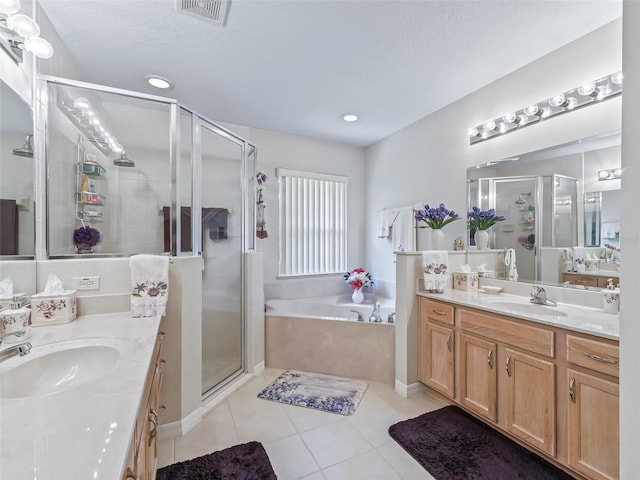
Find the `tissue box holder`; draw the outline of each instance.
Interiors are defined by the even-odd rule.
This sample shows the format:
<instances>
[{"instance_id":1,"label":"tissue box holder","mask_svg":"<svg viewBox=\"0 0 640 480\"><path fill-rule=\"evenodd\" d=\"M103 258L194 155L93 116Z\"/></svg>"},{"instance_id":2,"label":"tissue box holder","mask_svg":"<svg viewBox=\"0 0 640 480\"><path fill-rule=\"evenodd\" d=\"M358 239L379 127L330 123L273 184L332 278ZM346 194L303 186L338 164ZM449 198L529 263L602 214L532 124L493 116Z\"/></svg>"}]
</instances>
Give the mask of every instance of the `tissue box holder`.
<instances>
[{"instance_id":1,"label":"tissue box holder","mask_svg":"<svg viewBox=\"0 0 640 480\"><path fill-rule=\"evenodd\" d=\"M477 291L478 287L478 272L453 272L453 288L457 290L472 291Z\"/></svg>"},{"instance_id":2,"label":"tissue box holder","mask_svg":"<svg viewBox=\"0 0 640 480\"><path fill-rule=\"evenodd\" d=\"M34 326L39 326L61 324L67 323L72 321L76 318L77 312L77 305L76 290L66 290L62 294L36 294L31 297L31 324Z\"/></svg>"}]
</instances>

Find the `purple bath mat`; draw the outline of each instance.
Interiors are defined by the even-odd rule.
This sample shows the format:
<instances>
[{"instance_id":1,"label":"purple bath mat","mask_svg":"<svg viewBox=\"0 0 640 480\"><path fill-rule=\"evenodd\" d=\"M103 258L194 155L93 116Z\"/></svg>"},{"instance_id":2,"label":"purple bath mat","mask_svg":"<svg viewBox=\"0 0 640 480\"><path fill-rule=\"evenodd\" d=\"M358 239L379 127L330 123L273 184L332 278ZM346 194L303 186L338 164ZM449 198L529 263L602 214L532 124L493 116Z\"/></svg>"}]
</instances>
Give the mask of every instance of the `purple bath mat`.
<instances>
[{"instance_id":1,"label":"purple bath mat","mask_svg":"<svg viewBox=\"0 0 640 480\"><path fill-rule=\"evenodd\" d=\"M261 443L255 441L244 444L238 445L206 455L164 467L157 471L157 480L277 480L276 476L265 451Z\"/></svg>"},{"instance_id":2,"label":"purple bath mat","mask_svg":"<svg viewBox=\"0 0 640 480\"><path fill-rule=\"evenodd\" d=\"M389 429L390 436L397 442L437 480L574 480L572 477L483 423L475 419L456 406L448 406L441 409L392 425Z\"/></svg>"}]
</instances>

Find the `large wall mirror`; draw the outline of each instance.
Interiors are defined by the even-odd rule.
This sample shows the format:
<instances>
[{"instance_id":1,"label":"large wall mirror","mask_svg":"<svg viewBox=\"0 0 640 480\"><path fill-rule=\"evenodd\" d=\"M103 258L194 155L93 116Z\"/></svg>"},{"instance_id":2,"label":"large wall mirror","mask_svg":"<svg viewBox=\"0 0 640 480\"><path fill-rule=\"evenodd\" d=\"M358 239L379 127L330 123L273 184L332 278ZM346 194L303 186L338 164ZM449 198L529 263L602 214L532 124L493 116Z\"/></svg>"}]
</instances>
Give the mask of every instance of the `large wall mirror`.
<instances>
[{"instance_id":1,"label":"large wall mirror","mask_svg":"<svg viewBox=\"0 0 640 480\"><path fill-rule=\"evenodd\" d=\"M32 144L33 124L32 110L29 105L4 82L0 80L0 97L2 104L0 111L0 197L0 254L4 260L21 259L33 259L35 247L34 235L35 217L33 176L34 178L34 164Z\"/></svg>"},{"instance_id":2,"label":"large wall mirror","mask_svg":"<svg viewBox=\"0 0 640 480\"><path fill-rule=\"evenodd\" d=\"M477 206L483 209L495 208L498 215L504 215L507 219L491 228L491 247L495 249L515 249L519 281L559 284L574 280L567 273L566 255L568 249L579 250L589 257L598 259L598 265L585 274L597 277L617 276L617 264L611 262L611 253L619 249L620 233L621 154L620 131L582 139L505 159L488 162L468 169L467 176L469 207Z\"/></svg>"}]
</instances>

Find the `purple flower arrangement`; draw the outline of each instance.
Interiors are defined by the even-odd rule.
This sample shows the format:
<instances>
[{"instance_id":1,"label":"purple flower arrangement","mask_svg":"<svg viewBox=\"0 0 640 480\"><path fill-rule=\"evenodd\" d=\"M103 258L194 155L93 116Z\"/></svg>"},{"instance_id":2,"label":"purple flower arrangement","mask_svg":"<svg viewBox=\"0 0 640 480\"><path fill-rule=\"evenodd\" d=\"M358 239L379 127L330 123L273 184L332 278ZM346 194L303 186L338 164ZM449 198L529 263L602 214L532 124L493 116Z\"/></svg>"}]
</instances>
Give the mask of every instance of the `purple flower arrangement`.
<instances>
[{"instance_id":1,"label":"purple flower arrangement","mask_svg":"<svg viewBox=\"0 0 640 480\"><path fill-rule=\"evenodd\" d=\"M459 219L459 215L453 211L446 208L444 204L441 203L438 207L432 208L427 204L423 209L416 211L415 216L416 221L425 223L427 225L418 225L418 228L424 228L441 229L448 224Z\"/></svg>"},{"instance_id":2,"label":"purple flower arrangement","mask_svg":"<svg viewBox=\"0 0 640 480\"><path fill-rule=\"evenodd\" d=\"M73 237L74 244L80 249L84 249L87 250L92 248L99 243L101 239L101 235L99 231L92 227L88 226L84 226L78 228L74 230Z\"/></svg>"},{"instance_id":3,"label":"purple flower arrangement","mask_svg":"<svg viewBox=\"0 0 640 480\"><path fill-rule=\"evenodd\" d=\"M484 211L475 206L473 206L471 211L467 213L468 221L468 225L470 229L478 231L481 230L486 230L498 222L506 220L506 217L497 215L495 209L491 209Z\"/></svg>"}]
</instances>

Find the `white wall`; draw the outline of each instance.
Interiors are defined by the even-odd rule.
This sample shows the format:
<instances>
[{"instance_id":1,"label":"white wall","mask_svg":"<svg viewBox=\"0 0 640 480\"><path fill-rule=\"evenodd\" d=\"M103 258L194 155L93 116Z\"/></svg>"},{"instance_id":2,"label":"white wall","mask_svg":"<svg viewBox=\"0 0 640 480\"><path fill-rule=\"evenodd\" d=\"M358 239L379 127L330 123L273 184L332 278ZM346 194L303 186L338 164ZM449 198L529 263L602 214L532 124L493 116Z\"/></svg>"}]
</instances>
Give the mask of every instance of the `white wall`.
<instances>
[{"instance_id":1,"label":"white wall","mask_svg":"<svg viewBox=\"0 0 640 480\"><path fill-rule=\"evenodd\" d=\"M638 185L640 185L640 166L638 160L640 149L640 137L637 132L640 127L640 61L637 48L640 43L640 2L625 0L623 9L624 27L624 46L623 55L625 82L625 91L623 99L622 159L623 177L622 236L623 262L621 266L620 361L620 417L621 479L632 479L637 477L640 470L640 458L637 447L640 440L640 410L637 405L640 394L640 376L637 371L637 367L640 362L640 350L637 345L640 340L640 324L637 313L640 309L640 298L637 293L638 282L634 273L640 269L640 256L637 249L640 244L640 217L638 213Z\"/></svg>"},{"instance_id":2,"label":"white wall","mask_svg":"<svg viewBox=\"0 0 640 480\"><path fill-rule=\"evenodd\" d=\"M470 146L467 131L470 127L577 86L585 81L595 79L620 70L622 63L621 19L599 29L500 79L396 133L367 149L366 192L366 266L377 278L395 281L395 266L390 259L390 244L387 239L376 238L374 220L379 209L421 203L444 204L465 216L466 208L466 169L471 166L621 128L620 97L576 111L498 138ZM452 245L455 236L465 236L466 226L464 219L445 226L446 245ZM430 248L427 230L418 230L418 250Z\"/></svg>"},{"instance_id":3,"label":"white wall","mask_svg":"<svg viewBox=\"0 0 640 480\"><path fill-rule=\"evenodd\" d=\"M354 268L364 264L365 255L363 250L366 221L365 216L366 210L364 201L365 181L365 152L362 148L266 130L228 124L228 128L247 139L258 147L257 164L257 171L263 171L268 177L263 194L266 205L266 225L269 238L256 240L256 250L264 253L264 266L265 294L266 298L296 296L308 296L327 295L348 288L340 275L318 278L277 279L278 269L278 181L274 170L280 167L312 172L342 175L349 177L348 194L348 241L347 250L348 268ZM380 185L380 190L385 189L384 185Z\"/></svg>"}]
</instances>

